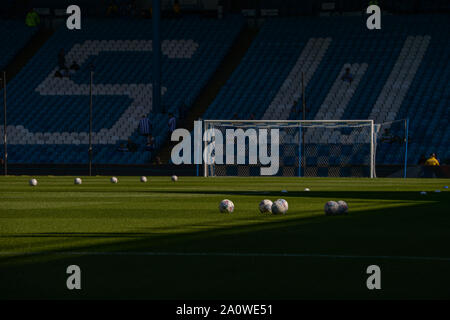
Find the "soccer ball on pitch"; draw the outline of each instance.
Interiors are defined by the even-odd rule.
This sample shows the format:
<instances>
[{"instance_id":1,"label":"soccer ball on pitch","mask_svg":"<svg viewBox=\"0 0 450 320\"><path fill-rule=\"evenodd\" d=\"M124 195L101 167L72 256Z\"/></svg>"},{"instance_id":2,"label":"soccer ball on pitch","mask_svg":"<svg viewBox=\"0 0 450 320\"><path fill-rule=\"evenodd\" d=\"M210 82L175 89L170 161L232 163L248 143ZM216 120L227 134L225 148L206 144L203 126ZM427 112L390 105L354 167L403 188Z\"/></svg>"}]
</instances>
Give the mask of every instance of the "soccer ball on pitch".
<instances>
[{"instance_id":1,"label":"soccer ball on pitch","mask_svg":"<svg viewBox=\"0 0 450 320\"><path fill-rule=\"evenodd\" d=\"M282 199L279 199L272 203L272 213L275 214L286 214L286 213L288 210L288 203L286 200Z\"/></svg>"},{"instance_id":2,"label":"soccer ball on pitch","mask_svg":"<svg viewBox=\"0 0 450 320\"><path fill-rule=\"evenodd\" d=\"M305 188L304 191L309 192L311 190L309 188Z\"/></svg>"},{"instance_id":3,"label":"soccer ball on pitch","mask_svg":"<svg viewBox=\"0 0 450 320\"><path fill-rule=\"evenodd\" d=\"M172 175L171 180L172 178L173 183L174 182L178 181L178 177L176 175Z\"/></svg>"},{"instance_id":4,"label":"soccer ball on pitch","mask_svg":"<svg viewBox=\"0 0 450 320\"><path fill-rule=\"evenodd\" d=\"M74 184L77 185L81 185L82 183L82 182L81 178L75 178L74 180Z\"/></svg>"},{"instance_id":5,"label":"soccer ball on pitch","mask_svg":"<svg viewBox=\"0 0 450 320\"><path fill-rule=\"evenodd\" d=\"M329 201L325 204L324 208L325 214L328 215L333 216L338 214L339 212L339 206L337 202L333 201Z\"/></svg>"},{"instance_id":6,"label":"soccer ball on pitch","mask_svg":"<svg viewBox=\"0 0 450 320\"><path fill-rule=\"evenodd\" d=\"M232 201L227 199L225 199L221 201L219 205L219 209L221 213L232 213L234 210L234 205Z\"/></svg>"},{"instance_id":7,"label":"soccer ball on pitch","mask_svg":"<svg viewBox=\"0 0 450 320\"><path fill-rule=\"evenodd\" d=\"M36 186L38 184L37 180L33 178L34 179L29 180L29 185L32 186Z\"/></svg>"},{"instance_id":8,"label":"soccer ball on pitch","mask_svg":"<svg viewBox=\"0 0 450 320\"><path fill-rule=\"evenodd\" d=\"M140 179L140 180L142 183L146 183L147 182L147 178L144 176L143 175Z\"/></svg>"},{"instance_id":9,"label":"soccer ball on pitch","mask_svg":"<svg viewBox=\"0 0 450 320\"><path fill-rule=\"evenodd\" d=\"M110 183L117 184L118 183L118 179L116 177L112 177L110 181L112 182Z\"/></svg>"},{"instance_id":10,"label":"soccer ball on pitch","mask_svg":"<svg viewBox=\"0 0 450 320\"><path fill-rule=\"evenodd\" d=\"M339 211L338 209L339 214L345 215L348 214L348 204L344 201L343 200L339 200L337 203L339 207Z\"/></svg>"},{"instance_id":11,"label":"soccer ball on pitch","mask_svg":"<svg viewBox=\"0 0 450 320\"><path fill-rule=\"evenodd\" d=\"M271 200L265 199L259 203L259 209L261 213L270 213L272 212L272 208L273 202Z\"/></svg>"}]
</instances>

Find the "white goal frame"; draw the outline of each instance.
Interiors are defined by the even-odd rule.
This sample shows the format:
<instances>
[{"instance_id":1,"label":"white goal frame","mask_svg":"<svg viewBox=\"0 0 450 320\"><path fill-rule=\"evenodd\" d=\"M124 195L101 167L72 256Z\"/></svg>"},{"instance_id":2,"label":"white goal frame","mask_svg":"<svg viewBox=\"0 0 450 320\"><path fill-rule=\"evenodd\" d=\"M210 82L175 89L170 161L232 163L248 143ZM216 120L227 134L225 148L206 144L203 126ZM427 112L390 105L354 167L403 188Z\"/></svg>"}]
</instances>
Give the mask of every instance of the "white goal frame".
<instances>
[{"instance_id":1,"label":"white goal frame","mask_svg":"<svg viewBox=\"0 0 450 320\"><path fill-rule=\"evenodd\" d=\"M310 126L323 124L323 128L327 128L327 123L331 129L333 124L335 124L339 127L345 127L341 125L350 124L370 127L370 148L370 162L369 160L370 168L369 170L371 179L376 177L375 170L375 145L376 139L374 127L374 120L238 120L204 119L203 124L202 135L203 137L209 127L209 124L220 123L232 125L235 124L253 124L257 125L268 124L280 124L284 127L306 127ZM204 168L203 176L208 178L208 164L203 160L203 170ZM203 151L206 147L206 142L203 140Z\"/></svg>"}]
</instances>

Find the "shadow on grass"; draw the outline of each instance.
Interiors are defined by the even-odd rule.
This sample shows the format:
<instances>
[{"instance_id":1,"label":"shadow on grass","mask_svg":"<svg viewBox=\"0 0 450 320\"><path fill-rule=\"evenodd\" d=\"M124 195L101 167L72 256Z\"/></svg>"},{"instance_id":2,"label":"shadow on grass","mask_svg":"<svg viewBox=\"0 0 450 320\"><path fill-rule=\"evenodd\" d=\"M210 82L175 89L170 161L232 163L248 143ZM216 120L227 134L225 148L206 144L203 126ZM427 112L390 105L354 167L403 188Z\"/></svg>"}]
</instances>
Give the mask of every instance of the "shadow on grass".
<instances>
[{"instance_id":1,"label":"shadow on grass","mask_svg":"<svg viewBox=\"0 0 450 320\"><path fill-rule=\"evenodd\" d=\"M94 251L98 252L119 251L161 251L230 252L301 252L306 250L310 252L368 254L368 248L374 249L374 254L415 255L428 255L433 252L443 253L446 246L444 239L450 239L450 217L440 203L433 202L389 208L361 211L344 216L332 216L318 215L302 217L278 216L257 216L253 218L232 216L232 219L251 220L249 224L225 226L217 222L201 224L197 223L178 225L172 228L163 227L145 228L131 232L118 233L110 232L59 232L2 234L0 238L60 238L65 240L61 243L62 251ZM92 244L85 246L71 246L70 241L78 238L93 239ZM5 256L0 258L0 262L21 262L21 255L13 257ZM118 239L114 243L104 244L97 244L95 239ZM41 255L42 260L53 254L49 252ZM443 242L435 242L440 236ZM176 230L181 230L181 232L170 232Z\"/></svg>"},{"instance_id":2,"label":"shadow on grass","mask_svg":"<svg viewBox=\"0 0 450 320\"><path fill-rule=\"evenodd\" d=\"M393 208L362 211L346 216L327 217L322 215L309 217L265 217L261 222L235 226L221 226L211 230L193 230L177 233L157 233L147 228L125 233L36 233L3 235L3 237L61 238L61 248L33 256L3 256L0 260L1 281L3 288L0 295L7 298L27 297L68 298L150 298L154 299L233 298L368 298L449 297L448 263L437 262L387 261L378 258L358 260L321 259L310 258L186 256L108 256L107 252L252 253L279 253L336 254L368 256L447 256L450 239L450 217L441 202L430 202ZM366 278L364 266L377 262L385 267L388 272L384 279L390 279L395 283L385 287L384 295L370 295L365 287L359 284ZM64 287L66 277L65 268L73 263L79 265L86 271L90 285L80 296L72 296ZM309 192L308 196L355 198L367 199L369 192L318 192ZM93 239L92 243L85 245L75 244L76 239ZM67 251L87 253L81 256L63 255ZM117 240L112 243L97 243L100 238ZM409 200L410 193L400 192L402 200ZM420 276L418 282L411 284L408 279ZM108 279L114 279L117 287L110 287ZM105 256L89 255L89 252L105 253Z\"/></svg>"}]
</instances>

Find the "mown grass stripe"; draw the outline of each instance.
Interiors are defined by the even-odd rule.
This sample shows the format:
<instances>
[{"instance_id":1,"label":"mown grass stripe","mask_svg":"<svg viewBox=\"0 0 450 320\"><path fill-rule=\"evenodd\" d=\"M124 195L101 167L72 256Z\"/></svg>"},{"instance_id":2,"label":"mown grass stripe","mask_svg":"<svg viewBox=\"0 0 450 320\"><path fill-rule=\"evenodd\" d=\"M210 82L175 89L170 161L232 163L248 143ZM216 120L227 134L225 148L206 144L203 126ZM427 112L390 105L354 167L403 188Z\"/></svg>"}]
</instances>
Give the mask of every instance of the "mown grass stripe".
<instances>
[{"instance_id":1,"label":"mown grass stripe","mask_svg":"<svg viewBox=\"0 0 450 320\"><path fill-rule=\"evenodd\" d=\"M249 253L227 252L145 252L110 252L68 251L60 252L42 251L40 252L0 252L0 256L20 256L43 255L57 255L80 256L194 256L241 257L287 257L310 258L344 259L370 259L393 260L411 260L434 261L441 261L450 262L450 257L410 256L371 255L323 254L291 253Z\"/></svg>"}]
</instances>

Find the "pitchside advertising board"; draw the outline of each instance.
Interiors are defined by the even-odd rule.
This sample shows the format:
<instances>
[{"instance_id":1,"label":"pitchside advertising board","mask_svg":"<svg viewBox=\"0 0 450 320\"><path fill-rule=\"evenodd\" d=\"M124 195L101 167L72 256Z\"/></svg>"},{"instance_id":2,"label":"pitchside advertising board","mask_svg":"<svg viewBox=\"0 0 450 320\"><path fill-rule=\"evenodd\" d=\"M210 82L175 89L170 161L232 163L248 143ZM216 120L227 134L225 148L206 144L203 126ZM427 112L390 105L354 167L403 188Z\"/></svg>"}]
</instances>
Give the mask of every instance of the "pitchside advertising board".
<instances>
[{"instance_id":1,"label":"pitchside advertising board","mask_svg":"<svg viewBox=\"0 0 450 320\"><path fill-rule=\"evenodd\" d=\"M71 5L67 7L66 12L69 16L66 21L66 25L69 30L81 30L81 10L80 6L76 5ZM366 25L369 30L381 29L381 10L379 6L374 4L372 4L367 7L366 13L371 15L367 19Z\"/></svg>"}]
</instances>

